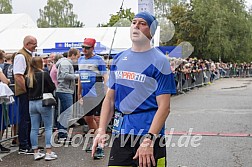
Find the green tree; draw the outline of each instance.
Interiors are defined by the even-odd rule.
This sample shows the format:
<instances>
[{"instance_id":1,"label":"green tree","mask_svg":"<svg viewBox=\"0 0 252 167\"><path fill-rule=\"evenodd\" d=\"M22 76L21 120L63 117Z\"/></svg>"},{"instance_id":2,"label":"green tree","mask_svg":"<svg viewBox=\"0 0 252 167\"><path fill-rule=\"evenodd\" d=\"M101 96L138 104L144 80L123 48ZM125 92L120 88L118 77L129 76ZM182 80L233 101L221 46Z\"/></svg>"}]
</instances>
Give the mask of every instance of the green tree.
<instances>
[{"instance_id":1,"label":"green tree","mask_svg":"<svg viewBox=\"0 0 252 167\"><path fill-rule=\"evenodd\" d=\"M122 9L122 10L116 13L117 14L112 14L108 23L99 25L99 26L104 27L125 27L130 26L131 22L134 17L134 12L131 12L131 9Z\"/></svg>"},{"instance_id":2,"label":"green tree","mask_svg":"<svg viewBox=\"0 0 252 167\"><path fill-rule=\"evenodd\" d=\"M216 61L220 60L227 61L239 61L248 60L251 49L251 29L249 25L248 13L245 8L245 0L215 0L211 1L203 0L191 0L191 4L192 18L201 32L199 38L195 39L194 43L196 56L201 56L204 58L210 58Z\"/></svg>"},{"instance_id":3,"label":"green tree","mask_svg":"<svg viewBox=\"0 0 252 167\"><path fill-rule=\"evenodd\" d=\"M252 10L247 10L245 4L245 0L211 0L213 1L205 0L190 0L189 4L184 1L168 0L158 0L156 5L160 5L159 8L164 9L156 13L158 17L162 16L171 20L175 28L175 33L172 39L167 42L162 39L168 31L166 30L160 38L163 43L161 45L178 45L182 42L187 41L191 43L194 48L194 52L192 56L205 59L211 59L216 61L221 60L226 62L229 61L235 62L252 61L252 55ZM161 29L161 35L162 33L162 27Z\"/></svg>"},{"instance_id":4,"label":"green tree","mask_svg":"<svg viewBox=\"0 0 252 167\"><path fill-rule=\"evenodd\" d=\"M12 13L12 9L11 0L0 0L0 14L11 14Z\"/></svg>"},{"instance_id":5,"label":"green tree","mask_svg":"<svg viewBox=\"0 0 252 167\"><path fill-rule=\"evenodd\" d=\"M154 3L155 16L158 17L168 16L169 15L171 11L171 7L174 6L178 5L181 2L185 2L185 0L155 0Z\"/></svg>"},{"instance_id":6,"label":"green tree","mask_svg":"<svg viewBox=\"0 0 252 167\"><path fill-rule=\"evenodd\" d=\"M207 58L206 55L211 55L212 59L214 55L210 52L212 48L213 47L208 44L208 37L212 35L214 36L219 31L213 31L213 33L209 35L209 32L212 26L216 27L214 28L218 28L218 27L214 21L214 20L219 17L216 16L219 10L215 9L214 3L216 3L214 1L200 0L190 0L190 5L192 13L192 19L194 23L197 27L199 31L198 38L195 38L193 44L195 48L195 51L194 56L202 58ZM210 49L210 50L207 49L211 48ZM217 37L212 37L215 38Z\"/></svg>"},{"instance_id":7,"label":"green tree","mask_svg":"<svg viewBox=\"0 0 252 167\"><path fill-rule=\"evenodd\" d=\"M168 19L172 21L175 27L175 34L173 38L168 42L164 45L177 45L182 42L188 40L188 38L190 27L189 29L190 24L191 24L189 19L188 18L188 14L186 6L185 6L181 4L180 5L176 5L171 7L171 11L168 17Z\"/></svg>"},{"instance_id":8,"label":"green tree","mask_svg":"<svg viewBox=\"0 0 252 167\"><path fill-rule=\"evenodd\" d=\"M184 1L186 0L159 0L155 1L155 15L157 18L159 22L160 30L160 45L178 45L182 42L187 41L193 36L191 32L192 32L193 27L196 27L192 23L191 15L192 15L189 9L189 5Z\"/></svg>"},{"instance_id":9,"label":"green tree","mask_svg":"<svg viewBox=\"0 0 252 167\"><path fill-rule=\"evenodd\" d=\"M39 10L40 14L40 18L37 20L37 24L39 28L58 27L82 27L84 26L83 23L77 20L77 16L73 11L73 4L69 3L69 0L48 0L47 3L47 4L44 8L44 10L40 9Z\"/></svg>"}]
</instances>

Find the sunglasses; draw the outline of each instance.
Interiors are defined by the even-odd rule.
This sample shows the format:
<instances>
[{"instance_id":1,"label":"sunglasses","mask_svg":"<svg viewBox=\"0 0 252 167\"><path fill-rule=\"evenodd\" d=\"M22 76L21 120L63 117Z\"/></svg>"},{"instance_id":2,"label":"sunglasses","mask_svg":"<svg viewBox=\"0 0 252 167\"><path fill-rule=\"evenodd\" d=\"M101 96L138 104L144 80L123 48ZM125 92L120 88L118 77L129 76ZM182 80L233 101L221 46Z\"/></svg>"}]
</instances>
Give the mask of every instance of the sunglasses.
<instances>
[{"instance_id":1,"label":"sunglasses","mask_svg":"<svg viewBox=\"0 0 252 167\"><path fill-rule=\"evenodd\" d=\"M82 45L82 48L88 50L91 48L93 47L85 46Z\"/></svg>"},{"instance_id":2,"label":"sunglasses","mask_svg":"<svg viewBox=\"0 0 252 167\"><path fill-rule=\"evenodd\" d=\"M29 42L28 44L37 45L37 43L33 43Z\"/></svg>"}]
</instances>

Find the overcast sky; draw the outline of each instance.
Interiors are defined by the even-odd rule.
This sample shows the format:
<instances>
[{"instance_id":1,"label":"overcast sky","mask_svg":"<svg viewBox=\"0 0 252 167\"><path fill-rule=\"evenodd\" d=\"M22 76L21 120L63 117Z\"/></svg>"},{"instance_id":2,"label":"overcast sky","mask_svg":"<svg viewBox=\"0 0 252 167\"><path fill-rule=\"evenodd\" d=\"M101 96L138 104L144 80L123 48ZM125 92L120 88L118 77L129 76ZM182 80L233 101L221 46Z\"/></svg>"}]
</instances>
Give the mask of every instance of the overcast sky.
<instances>
[{"instance_id":1,"label":"overcast sky","mask_svg":"<svg viewBox=\"0 0 252 167\"><path fill-rule=\"evenodd\" d=\"M87 27L95 27L100 23L106 23L109 21L111 13L112 14L114 14L119 11L120 7L122 3L122 0L69 0L69 2L73 4L73 9L74 13L78 15L78 20L84 23L86 28ZM35 23L39 16L39 9L44 9L44 6L48 5L47 4L47 0L12 0L13 13L26 13L31 16ZM131 11L137 13L138 9L138 0L124 0L123 8L131 8Z\"/></svg>"},{"instance_id":2,"label":"overcast sky","mask_svg":"<svg viewBox=\"0 0 252 167\"><path fill-rule=\"evenodd\" d=\"M95 27L100 23L106 23L109 21L111 13L112 14L114 14L119 11L120 7L122 3L122 0L69 0L69 2L73 4L73 9L74 13L78 15L78 20L79 20L85 24L85 27ZM35 23L39 16L39 9L43 10L47 3L47 0L12 0L13 12L14 13L26 13L31 16ZM138 9L138 0L124 0L124 3L123 8L131 8L131 11L137 13ZM251 6L252 4L252 0L247 0L249 6Z\"/></svg>"}]
</instances>

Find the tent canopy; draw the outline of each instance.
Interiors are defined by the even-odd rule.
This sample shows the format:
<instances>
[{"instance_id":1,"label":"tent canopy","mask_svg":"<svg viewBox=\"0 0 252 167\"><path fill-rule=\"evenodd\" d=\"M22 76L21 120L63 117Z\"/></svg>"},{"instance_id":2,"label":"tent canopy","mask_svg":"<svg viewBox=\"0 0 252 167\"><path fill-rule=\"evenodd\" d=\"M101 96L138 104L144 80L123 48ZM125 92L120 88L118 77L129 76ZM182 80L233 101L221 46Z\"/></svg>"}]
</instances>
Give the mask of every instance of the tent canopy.
<instances>
[{"instance_id":1,"label":"tent canopy","mask_svg":"<svg viewBox=\"0 0 252 167\"><path fill-rule=\"evenodd\" d=\"M36 37L38 42L37 52L40 54L42 53L55 52L55 51L60 52L64 52L70 48L75 47L81 49L82 41L83 43L84 38L95 38L99 44L105 48L99 51L109 51L112 44L113 39L115 30L115 27L100 27L98 28L22 28L8 29L1 33L0 34L0 48L4 50L8 53L12 53L18 51L23 45L23 40L26 35L31 35ZM112 48L113 50L118 52L126 49L131 47L130 31L130 27L118 27L117 29ZM158 46L159 42L159 31L155 35L154 46ZM59 44L62 44L62 47L59 47Z\"/></svg>"},{"instance_id":2,"label":"tent canopy","mask_svg":"<svg viewBox=\"0 0 252 167\"><path fill-rule=\"evenodd\" d=\"M37 28L37 26L33 21L29 15L25 14L0 14L0 23L1 21L0 28L0 33L4 32L4 31L9 29L24 28Z\"/></svg>"},{"instance_id":3,"label":"tent canopy","mask_svg":"<svg viewBox=\"0 0 252 167\"><path fill-rule=\"evenodd\" d=\"M81 50L81 46L84 38L95 38L97 42L96 44L95 51L98 53L105 54L110 53L110 49L112 45L111 54L116 53L131 47L130 31L130 27L105 27L83 28L38 28L31 18L26 14L0 14L0 22L6 24L0 24L0 49L1 49L8 53L12 53L17 51L22 48L23 44L23 40L26 35L31 35L37 38L38 45L37 49L37 53L40 54L55 52L62 53L69 50L72 46ZM158 27L157 31L154 37L154 46L159 46L160 27Z\"/></svg>"}]
</instances>

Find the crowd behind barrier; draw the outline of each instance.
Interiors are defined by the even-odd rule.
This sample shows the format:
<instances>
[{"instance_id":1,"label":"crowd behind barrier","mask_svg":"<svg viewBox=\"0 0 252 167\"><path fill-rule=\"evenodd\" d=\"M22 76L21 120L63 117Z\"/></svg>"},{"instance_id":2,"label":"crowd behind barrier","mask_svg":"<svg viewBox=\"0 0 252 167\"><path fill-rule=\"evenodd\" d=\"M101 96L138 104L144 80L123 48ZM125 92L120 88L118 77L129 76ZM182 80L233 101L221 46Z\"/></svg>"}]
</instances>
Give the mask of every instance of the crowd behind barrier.
<instances>
[{"instance_id":1,"label":"crowd behind barrier","mask_svg":"<svg viewBox=\"0 0 252 167\"><path fill-rule=\"evenodd\" d=\"M196 87L207 85L211 83L220 78L244 77L251 77L252 75L252 63L246 63L246 62L238 64L236 63L229 63L217 62L217 63L210 60L204 60L195 58L183 59L179 59L169 58L171 63L171 67L174 74L175 79L177 87L177 91L178 93L182 93Z\"/></svg>"},{"instance_id":2,"label":"crowd behind barrier","mask_svg":"<svg viewBox=\"0 0 252 167\"><path fill-rule=\"evenodd\" d=\"M243 77L252 77L252 63L239 63L241 64L233 63L216 63L210 60L208 61L194 58L190 58L186 60L182 59L169 58L170 60L172 70L174 74L175 79L177 88L177 94L183 93L192 89L196 87L201 87L209 84L220 78ZM4 103L0 104L0 131L3 133L0 133L0 144L6 142L6 141L10 142L17 137L17 124L19 116L17 110L18 101L13 102L15 103L7 104ZM73 112L71 120L70 119L71 124L75 122L82 117L82 112L83 114L82 108L77 101L78 97L74 93L74 104L73 108L74 112ZM14 85L12 84L8 86L13 90ZM55 116L59 115L59 113L56 113Z\"/></svg>"}]
</instances>

